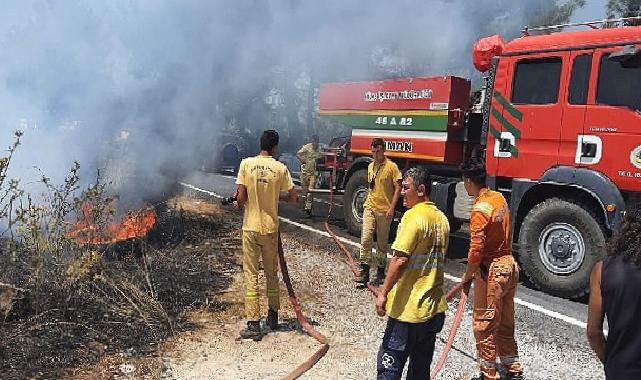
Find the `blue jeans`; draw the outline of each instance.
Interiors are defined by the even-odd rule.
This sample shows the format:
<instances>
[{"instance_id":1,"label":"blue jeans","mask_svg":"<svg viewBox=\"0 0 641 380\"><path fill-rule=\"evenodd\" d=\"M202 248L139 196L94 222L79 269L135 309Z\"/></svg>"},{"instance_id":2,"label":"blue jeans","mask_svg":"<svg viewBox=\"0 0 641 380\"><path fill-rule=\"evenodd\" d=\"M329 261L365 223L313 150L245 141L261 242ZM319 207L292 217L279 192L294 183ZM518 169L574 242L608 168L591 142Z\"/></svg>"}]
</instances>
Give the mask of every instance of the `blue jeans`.
<instances>
[{"instance_id":1,"label":"blue jeans","mask_svg":"<svg viewBox=\"0 0 641 380\"><path fill-rule=\"evenodd\" d=\"M377 380L395 380L400 379L406 362L409 357L409 366L406 380L422 380L429 379L429 373L435 346L436 334L442 330L444 324L445 314L441 312L425 322L419 323L411 323L399 321L393 318L388 318L387 325L381 346L377 356Z\"/></svg>"}]
</instances>

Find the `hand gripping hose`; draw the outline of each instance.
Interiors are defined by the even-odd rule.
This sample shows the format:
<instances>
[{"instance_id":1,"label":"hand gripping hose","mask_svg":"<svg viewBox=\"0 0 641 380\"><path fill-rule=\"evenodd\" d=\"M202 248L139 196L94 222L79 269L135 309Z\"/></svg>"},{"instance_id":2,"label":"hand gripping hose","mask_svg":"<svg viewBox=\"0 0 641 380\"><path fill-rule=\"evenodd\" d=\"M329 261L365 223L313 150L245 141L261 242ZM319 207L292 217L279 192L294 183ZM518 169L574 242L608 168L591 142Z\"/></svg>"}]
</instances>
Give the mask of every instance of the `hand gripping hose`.
<instances>
[{"instance_id":1,"label":"hand gripping hose","mask_svg":"<svg viewBox=\"0 0 641 380\"><path fill-rule=\"evenodd\" d=\"M456 313L450 331L447 342L431 374L431 378L434 379L445 364L448 355L461 322L468 299L468 283L460 283L455 286L447 293L446 298L448 302L452 300L456 294L461 293ZM338 238L330 227L329 222L333 205L333 196L334 182L336 167L336 161L335 161L333 173L330 177L330 185L329 208L327 217L325 221L325 228L339 247L346 257L346 261L355 276L360 276L360 271L357 267L352 255ZM376 298L378 295L378 288L368 281L367 287Z\"/></svg>"}]
</instances>

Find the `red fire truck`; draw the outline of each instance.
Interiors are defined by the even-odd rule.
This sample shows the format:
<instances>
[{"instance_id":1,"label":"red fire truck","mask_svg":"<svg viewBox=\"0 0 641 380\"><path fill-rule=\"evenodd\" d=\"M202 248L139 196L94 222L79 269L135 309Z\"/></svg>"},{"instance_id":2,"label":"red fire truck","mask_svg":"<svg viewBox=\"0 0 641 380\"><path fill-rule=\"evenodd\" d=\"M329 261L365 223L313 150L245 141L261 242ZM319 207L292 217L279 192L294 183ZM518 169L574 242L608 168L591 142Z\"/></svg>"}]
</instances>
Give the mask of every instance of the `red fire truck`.
<instances>
[{"instance_id":1,"label":"red fire truck","mask_svg":"<svg viewBox=\"0 0 641 380\"><path fill-rule=\"evenodd\" d=\"M606 241L616 229L628 204L641 192L641 26L561 32L548 29L543 35L530 35L532 30L505 44L497 35L479 40L474 49L474 66L488 74L478 102L470 101L470 80L453 76L410 78L375 82L331 83L320 85L320 115L351 126L351 136L333 141L333 145L345 148L338 162L335 190L344 192L344 215L349 231L358 235L367 188L366 168L370 160L370 142L379 136L386 141L387 156L403 168L420 165L428 168L435 178L432 198L449 217L454 231L469 217L470 200L462 186L458 165L473 156L485 157L489 186L505 195L512 211L515 252L527 277L534 285L551 294L571 298L581 297L587 293L591 268L604 254Z\"/></svg>"}]
</instances>

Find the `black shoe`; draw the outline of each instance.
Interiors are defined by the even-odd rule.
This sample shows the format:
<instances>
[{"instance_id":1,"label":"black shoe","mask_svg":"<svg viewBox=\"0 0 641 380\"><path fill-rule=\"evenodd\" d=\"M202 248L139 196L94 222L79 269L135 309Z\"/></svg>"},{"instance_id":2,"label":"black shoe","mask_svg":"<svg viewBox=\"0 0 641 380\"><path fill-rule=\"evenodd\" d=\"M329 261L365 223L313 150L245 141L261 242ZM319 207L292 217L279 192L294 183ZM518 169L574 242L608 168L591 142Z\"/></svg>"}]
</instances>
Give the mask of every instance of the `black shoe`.
<instances>
[{"instance_id":1,"label":"black shoe","mask_svg":"<svg viewBox=\"0 0 641 380\"><path fill-rule=\"evenodd\" d=\"M379 287L384 283L385 277L385 268L383 267L378 267L377 270L377 272L374 284L375 286Z\"/></svg>"},{"instance_id":2,"label":"black shoe","mask_svg":"<svg viewBox=\"0 0 641 380\"><path fill-rule=\"evenodd\" d=\"M312 210L311 208L307 209L306 207L305 211L308 217L311 217L312 215Z\"/></svg>"},{"instance_id":3,"label":"black shoe","mask_svg":"<svg viewBox=\"0 0 641 380\"><path fill-rule=\"evenodd\" d=\"M476 376L471 378L470 380L485 380L484 374L482 373L481 373Z\"/></svg>"},{"instance_id":4,"label":"black shoe","mask_svg":"<svg viewBox=\"0 0 641 380\"><path fill-rule=\"evenodd\" d=\"M359 276L355 278L355 282L356 282L364 286L365 285L369 282L370 268L371 267L367 264L360 264L360 269L361 273L360 276Z\"/></svg>"},{"instance_id":5,"label":"black shoe","mask_svg":"<svg viewBox=\"0 0 641 380\"><path fill-rule=\"evenodd\" d=\"M261 330L259 321L248 321L246 328L240 331L241 338L246 339L251 339L255 341L260 341L264 337L264 333Z\"/></svg>"},{"instance_id":6,"label":"black shoe","mask_svg":"<svg viewBox=\"0 0 641 380\"><path fill-rule=\"evenodd\" d=\"M273 330L277 330L278 328L278 312L274 310L271 308L269 308L267 317L266 322L270 329Z\"/></svg>"},{"instance_id":7,"label":"black shoe","mask_svg":"<svg viewBox=\"0 0 641 380\"><path fill-rule=\"evenodd\" d=\"M509 373L509 371L504 379L505 380L524 380L523 374L521 373Z\"/></svg>"}]
</instances>

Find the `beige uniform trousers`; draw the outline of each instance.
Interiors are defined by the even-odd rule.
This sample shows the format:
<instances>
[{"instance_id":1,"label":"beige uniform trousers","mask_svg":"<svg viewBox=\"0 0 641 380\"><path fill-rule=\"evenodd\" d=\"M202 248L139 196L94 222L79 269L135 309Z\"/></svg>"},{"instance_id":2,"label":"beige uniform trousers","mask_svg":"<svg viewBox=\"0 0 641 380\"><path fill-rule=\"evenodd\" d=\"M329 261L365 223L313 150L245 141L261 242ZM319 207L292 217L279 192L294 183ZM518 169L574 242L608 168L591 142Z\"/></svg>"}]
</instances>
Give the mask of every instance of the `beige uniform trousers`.
<instances>
[{"instance_id":1,"label":"beige uniform trousers","mask_svg":"<svg viewBox=\"0 0 641 380\"><path fill-rule=\"evenodd\" d=\"M388 242L391 220L387 220L385 212L377 212L364 207L361 240L361 246L359 260L360 264L369 264L372 260L372 250L374 234L376 231L376 253L372 265L384 268L386 265L387 254L389 246Z\"/></svg>"},{"instance_id":2,"label":"beige uniform trousers","mask_svg":"<svg viewBox=\"0 0 641 380\"><path fill-rule=\"evenodd\" d=\"M269 307L277 311L280 307L278 273L278 233L272 233L263 235L252 231L243 231L242 245L243 247L243 267L245 282L245 309L247 321L260 321L259 291L258 275L259 265L259 258L262 258L264 272L266 279L266 290Z\"/></svg>"},{"instance_id":3,"label":"beige uniform trousers","mask_svg":"<svg viewBox=\"0 0 641 380\"><path fill-rule=\"evenodd\" d=\"M313 190L315 187L317 179L315 172L312 174L301 172L301 189L305 198L305 210L311 210L313 203L313 196L310 190Z\"/></svg>"},{"instance_id":4,"label":"beige uniform trousers","mask_svg":"<svg viewBox=\"0 0 641 380\"><path fill-rule=\"evenodd\" d=\"M498 258L492 259L486 280L477 271L474 282L474 318L473 327L476 343L480 368L486 379L500 379L496 366L496 358L499 357L501 363L509 373L522 373L523 369L518 357L518 350L514 335L515 324L514 307L514 299L519 277L518 268L512 255L506 255Z\"/></svg>"}]
</instances>

